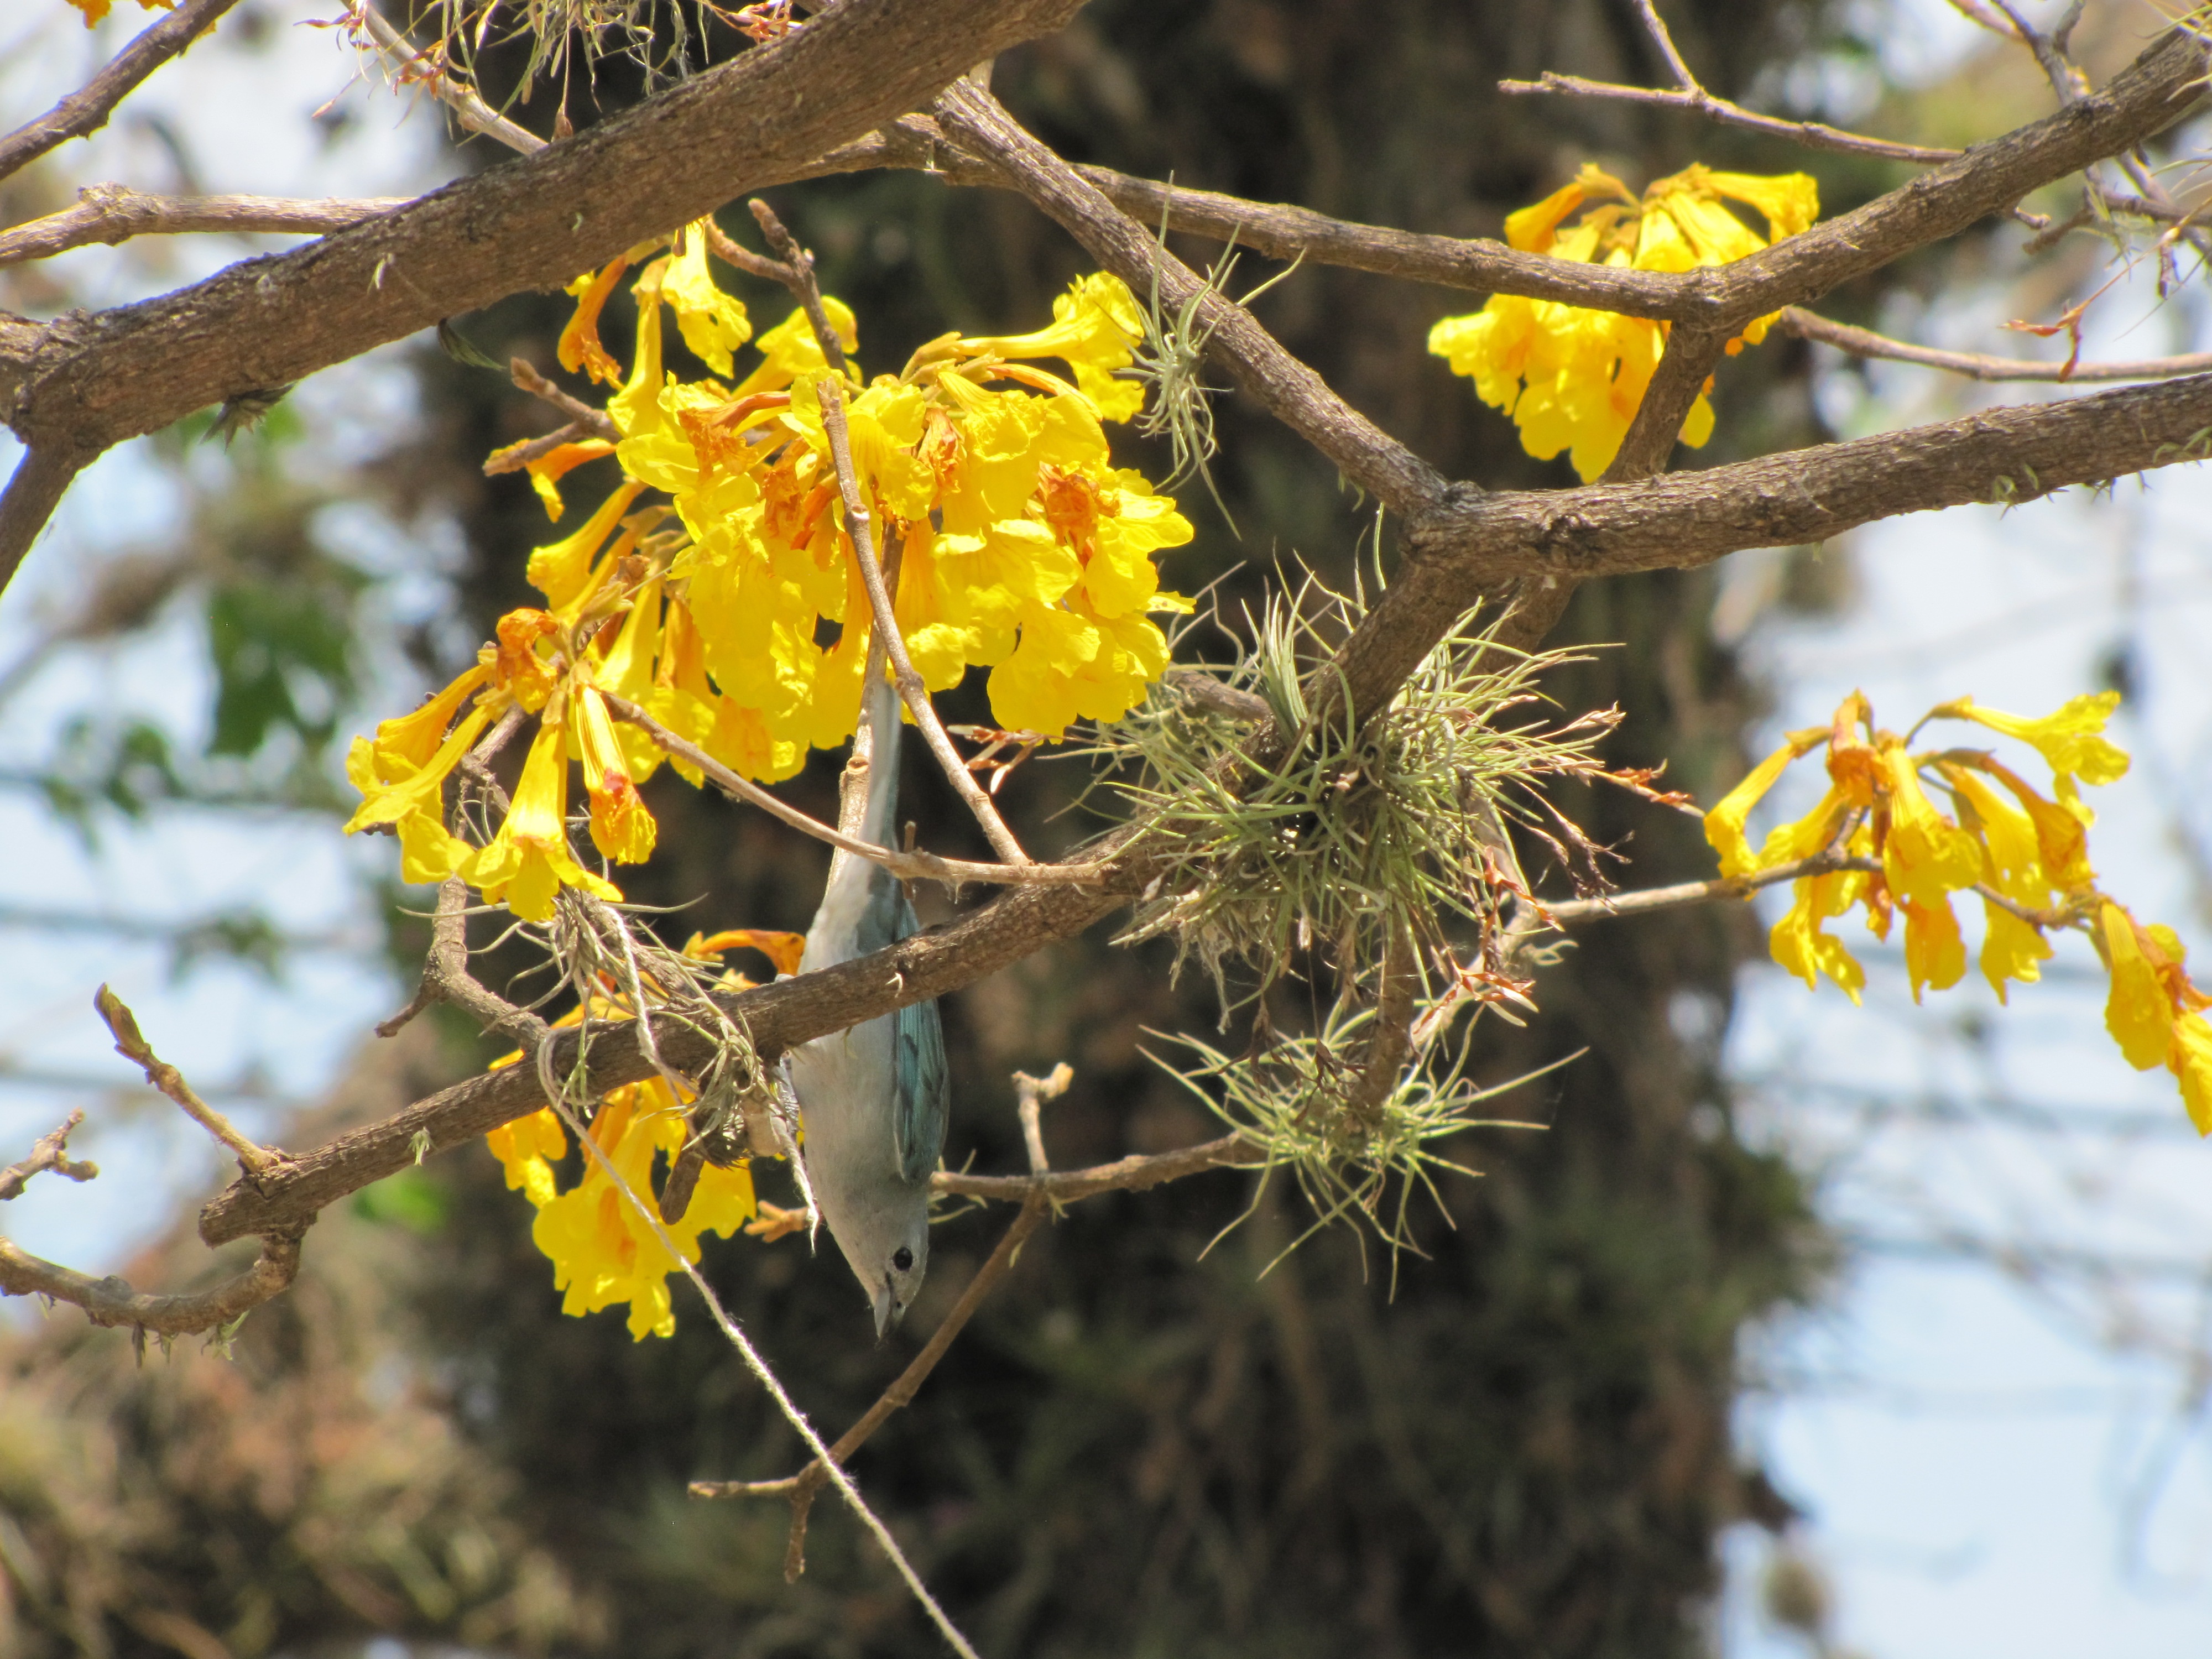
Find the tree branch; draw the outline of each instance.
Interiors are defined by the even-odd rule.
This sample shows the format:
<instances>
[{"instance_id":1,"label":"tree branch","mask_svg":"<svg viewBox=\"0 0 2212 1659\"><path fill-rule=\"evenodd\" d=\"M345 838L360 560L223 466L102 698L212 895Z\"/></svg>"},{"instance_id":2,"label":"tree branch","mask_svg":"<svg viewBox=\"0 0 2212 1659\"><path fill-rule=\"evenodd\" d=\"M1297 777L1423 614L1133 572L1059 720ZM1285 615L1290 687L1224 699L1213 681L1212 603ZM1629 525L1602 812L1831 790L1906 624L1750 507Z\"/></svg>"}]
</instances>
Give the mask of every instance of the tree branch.
<instances>
[{"instance_id":1,"label":"tree branch","mask_svg":"<svg viewBox=\"0 0 2212 1659\"><path fill-rule=\"evenodd\" d=\"M410 204L412 197L349 200L301 200L242 195L173 197L143 193L117 184L94 184L81 188L77 206L0 232L0 268L44 258L81 246L117 244L138 235L208 233L234 234L321 234L341 229Z\"/></svg>"},{"instance_id":2,"label":"tree branch","mask_svg":"<svg viewBox=\"0 0 2212 1659\"><path fill-rule=\"evenodd\" d=\"M1103 266L1139 293L1150 292L1157 270L1162 308L1174 313L1197 296L1212 354L1246 392L1331 460L1345 476L1402 515L1419 512L1443 495L1446 481L1425 462L1350 407L1315 371L1288 352L1250 313L1208 286L1066 162L1018 125L988 92L964 79L943 94L935 109L939 120L960 142L981 152L1009 173L1024 194L1066 229Z\"/></svg>"},{"instance_id":3,"label":"tree branch","mask_svg":"<svg viewBox=\"0 0 2212 1659\"><path fill-rule=\"evenodd\" d=\"M118 1276L96 1279L25 1252L8 1240L0 1237L0 1295L42 1295L81 1307L94 1325L133 1327L167 1336L192 1334L219 1328L282 1292L291 1283L299 1266L301 1245L298 1231L264 1234L258 1259L245 1272L206 1291L164 1295L141 1293Z\"/></svg>"},{"instance_id":4,"label":"tree branch","mask_svg":"<svg viewBox=\"0 0 2212 1659\"><path fill-rule=\"evenodd\" d=\"M93 453L59 444L34 443L27 449L0 497L0 590L5 590L75 477L94 458Z\"/></svg>"},{"instance_id":5,"label":"tree branch","mask_svg":"<svg viewBox=\"0 0 2212 1659\"><path fill-rule=\"evenodd\" d=\"M0 139L0 179L4 179L35 159L70 140L87 136L104 126L115 107L161 65L185 51L239 0L185 0L185 3L138 35L89 82L44 114Z\"/></svg>"},{"instance_id":6,"label":"tree branch","mask_svg":"<svg viewBox=\"0 0 2212 1659\"><path fill-rule=\"evenodd\" d=\"M1916 163L1939 163L1956 159L1962 152L1953 149L1918 146L1854 134L1817 122L1794 120L1759 114L1694 87L1676 90L1643 88L1599 82L1547 70L1534 82L1504 80L1497 82L1499 92L1512 95L1559 94L1601 98L1690 111L1716 123L1786 139L1811 149Z\"/></svg>"},{"instance_id":7,"label":"tree branch","mask_svg":"<svg viewBox=\"0 0 2212 1659\"><path fill-rule=\"evenodd\" d=\"M225 1116L201 1099L176 1066L160 1059L143 1036L130 1008L104 982L95 994L94 1006L114 1038L115 1051L141 1068L148 1083L169 1098L207 1133L234 1153L251 1180L282 1165L282 1155L254 1144L234 1127Z\"/></svg>"},{"instance_id":8,"label":"tree branch","mask_svg":"<svg viewBox=\"0 0 2212 1659\"><path fill-rule=\"evenodd\" d=\"M522 289L558 286L650 235L706 216L736 195L790 177L821 153L931 98L977 58L1058 27L1079 0L847 0L786 38L678 85L562 143L507 162L290 252L245 262L190 288L151 301L43 324L0 318L0 415L33 450L85 456L241 392L283 384Z\"/></svg>"}]
</instances>

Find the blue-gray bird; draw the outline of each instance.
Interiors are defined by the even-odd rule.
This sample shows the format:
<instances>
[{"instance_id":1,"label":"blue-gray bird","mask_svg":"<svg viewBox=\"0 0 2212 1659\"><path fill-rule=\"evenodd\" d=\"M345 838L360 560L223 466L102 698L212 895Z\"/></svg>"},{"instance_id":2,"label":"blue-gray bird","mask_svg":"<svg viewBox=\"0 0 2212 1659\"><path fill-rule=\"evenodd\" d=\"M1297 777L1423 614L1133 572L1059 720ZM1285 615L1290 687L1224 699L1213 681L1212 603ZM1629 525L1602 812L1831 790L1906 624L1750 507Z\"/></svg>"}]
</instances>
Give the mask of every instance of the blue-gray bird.
<instances>
[{"instance_id":1,"label":"blue-gray bird","mask_svg":"<svg viewBox=\"0 0 2212 1659\"><path fill-rule=\"evenodd\" d=\"M933 1000L813 1041L792 1054L790 1074L805 1128L804 1158L820 1212L871 1301L879 1341L902 1316L923 1281L928 1261L928 1182L940 1158L948 1115L947 1075L939 1009ZM802 974L870 953L919 932L919 922L902 884L879 863L839 850L804 950ZM879 672L872 676L866 711L872 752L862 838L888 848L893 842L902 719L899 695Z\"/></svg>"}]
</instances>

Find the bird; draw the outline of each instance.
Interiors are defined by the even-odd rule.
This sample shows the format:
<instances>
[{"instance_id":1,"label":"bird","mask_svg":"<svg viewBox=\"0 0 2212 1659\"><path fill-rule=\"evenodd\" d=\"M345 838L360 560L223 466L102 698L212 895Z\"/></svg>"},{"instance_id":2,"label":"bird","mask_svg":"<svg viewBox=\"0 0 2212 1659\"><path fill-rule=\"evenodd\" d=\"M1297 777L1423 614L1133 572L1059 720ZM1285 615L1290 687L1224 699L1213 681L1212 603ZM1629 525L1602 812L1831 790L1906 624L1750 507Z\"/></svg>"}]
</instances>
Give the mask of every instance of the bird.
<instances>
[{"instance_id":1,"label":"bird","mask_svg":"<svg viewBox=\"0 0 2212 1659\"><path fill-rule=\"evenodd\" d=\"M823 1219L870 1300L878 1343L898 1324L921 1288L927 1267L929 1182L942 1153L949 1110L947 1072L939 1012L933 999L811 1041L791 1054L788 1074L804 1127L802 1158ZM811 972L880 950L921 930L902 884L879 862L840 849L834 856L823 900L806 938L799 972ZM866 715L871 737L868 791L860 838L890 848L896 805L902 703L897 690L872 661Z\"/></svg>"}]
</instances>

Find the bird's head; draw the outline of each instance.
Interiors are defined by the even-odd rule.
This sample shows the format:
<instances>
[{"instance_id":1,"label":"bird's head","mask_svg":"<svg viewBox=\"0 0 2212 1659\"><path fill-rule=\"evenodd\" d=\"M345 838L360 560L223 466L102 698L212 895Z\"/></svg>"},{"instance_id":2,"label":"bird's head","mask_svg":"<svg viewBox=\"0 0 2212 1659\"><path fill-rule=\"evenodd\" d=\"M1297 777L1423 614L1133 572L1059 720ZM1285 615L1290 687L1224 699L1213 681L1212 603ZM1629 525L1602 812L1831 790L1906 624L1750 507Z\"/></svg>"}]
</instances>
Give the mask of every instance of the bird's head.
<instances>
[{"instance_id":1,"label":"bird's head","mask_svg":"<svg viewBox=\"0 0 2212 1659\"><path fill-rule=\"evenodd\" d=\"M831 1211L832 1231L851 1268L869 1297L879 1342L898 1324L919 1291L926 1274L928 1254L927 1188L903 1188L883 1203L854 1206L854 1212L841 1218Z\"/></svg>"}]
</instances>

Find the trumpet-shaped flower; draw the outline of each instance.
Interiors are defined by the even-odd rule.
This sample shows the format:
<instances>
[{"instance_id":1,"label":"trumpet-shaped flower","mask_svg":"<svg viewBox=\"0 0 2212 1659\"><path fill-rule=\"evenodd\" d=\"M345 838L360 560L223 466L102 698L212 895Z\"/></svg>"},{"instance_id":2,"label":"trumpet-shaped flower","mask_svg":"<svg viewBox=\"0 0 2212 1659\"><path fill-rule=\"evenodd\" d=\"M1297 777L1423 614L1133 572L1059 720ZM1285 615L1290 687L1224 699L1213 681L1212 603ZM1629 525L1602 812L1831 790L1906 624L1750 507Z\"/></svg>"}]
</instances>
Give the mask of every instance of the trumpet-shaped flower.
<instances>
[{"instance_id":1,"label":"trumpet-shaped flower","mask_svg":"<svg viewBox=\"0 0 2212 1659\"><path fill-rule=\"evenodd\" d=\"M1474 379L1480 398L1513 418L1528 453L1547 460L1566 450L1580 477L1594 480L1612 463L1666 347L1666 325L1556 302L1504 295L1492 296L1480 313L1443 319L1430 332L1429 350L1447 359L1453 372ZM1675 271L1734 261L1808 227L1818 215L1815 181L1802 173L1771 178L1712 172L1698 165L1650 184L1639 203L1616 178L1586 165L1572 183L1506 220L1507 241L1517 250L1625 269ZM1681 441L1701 447L1711 433L1712 409L1700 394L1683 425ZM1724 198L1756 208L1768 224L1763 239L1723 204ZM1764 337L1772 318L1758 319L1726 347L1730 354ZM1598 202L1577 225L1562 229L1566 218L1593 199Z\"/></svg>"},{"instance_id":2,"label":"trumpet-shaped flower","mask_svg":"<svg viewBox=\"0 0 2212 1659\"><path fill-rule=\"evenodd\" d=\"M1115 379L1115 372L1132 364L1135 345L1144 338L1143 317L1132 294L1120 278L1105 272L1081 277L1054 302L1054 324L1030 334L960 340L959 349L975 355L988 353L1005 358L1059 357L1073 368L1077 386L1103 419L1126 422L1142 410L1143 386L1138 382Z\"/></svg>"},{"instance_id":3,"label":"trumpet-shaped flower","mask_svg":"<svg viewBox=\"0 0 2212 1659\"><path fill-rule=\"evenodd\" d=\"M563 884L581 889L604 899L620 900L619 889L577 864L568 846L565 820L567 780L566 722L550 719L542 725L528 754L507 814L494 840L472 857L462 872L489 902L506 899L512 912L526 921L543 921L552 915L555 892Z\"/></svg>"},{"instance_id":4,"label":"trumpet-shaped flower","mask_svg":"<svg viewBox=\"0 0 2212 1659\"><path fill-rule=\"evenodd\" d=\"M2100 734L2121 699L2117 690L2075 696L2051 715L2032 719L1981 707L1968 696L1942 706L1935 714L1971 720L2034 746L2057 778L2100 786L2116 781L2129 770L2129 757Z\"/></svg>"}]
</instances>

